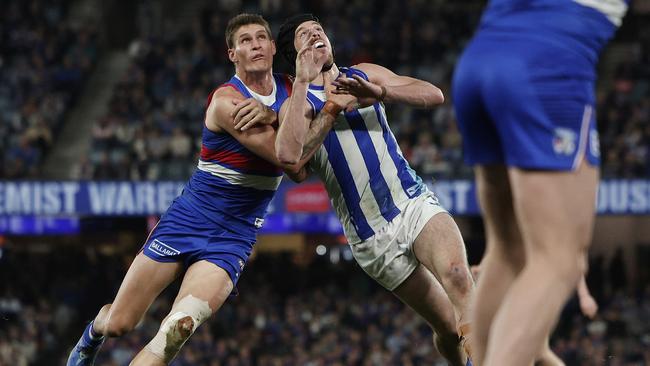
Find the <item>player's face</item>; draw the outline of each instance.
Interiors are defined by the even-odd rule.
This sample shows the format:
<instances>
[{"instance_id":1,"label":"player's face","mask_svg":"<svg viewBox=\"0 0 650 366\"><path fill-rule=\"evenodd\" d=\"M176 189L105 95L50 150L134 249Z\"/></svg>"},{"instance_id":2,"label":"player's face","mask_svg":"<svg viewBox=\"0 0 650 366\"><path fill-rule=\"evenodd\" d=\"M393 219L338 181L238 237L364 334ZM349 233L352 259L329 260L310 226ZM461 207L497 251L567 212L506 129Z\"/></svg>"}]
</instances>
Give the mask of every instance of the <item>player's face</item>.
<instances>
[{"instance_id":1,"label":"player's face","mask_svg":"<svg viewBox=\"0 0 650 366\"><path fill-rule=\"evenodd\" d=\"M323 71L329 70L332 66L334 62L332 47L330 42L322 27L318 22L312 21L308 21L300 24L296 29L294 39L294 46L297 52L302 49L303 45L312 39L316 40L315 46L318 52L324 52L328 54L328 60L323 67Z\"/></svg>"},{"instance_id":2,"label":"player's face","mask_svg":"<svg viewBox=\"0 0 650 366\"><path fill-rule=\"evenodd\" d=\"M267 72L272 69L273 57L276 51L275 44L271 39L265 28L261 25L257 24L249 24L240 27L234 34L234 47L228 50L230 60L243 70L249 72Z\"/></svg>"}]
</instances>

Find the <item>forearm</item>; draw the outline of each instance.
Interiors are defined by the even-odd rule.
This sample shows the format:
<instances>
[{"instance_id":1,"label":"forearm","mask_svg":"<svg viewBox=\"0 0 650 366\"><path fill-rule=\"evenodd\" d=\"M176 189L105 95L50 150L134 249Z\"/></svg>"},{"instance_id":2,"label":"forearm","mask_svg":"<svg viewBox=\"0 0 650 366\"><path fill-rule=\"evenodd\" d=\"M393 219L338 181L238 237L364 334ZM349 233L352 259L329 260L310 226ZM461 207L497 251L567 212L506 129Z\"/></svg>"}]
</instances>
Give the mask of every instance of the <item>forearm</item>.
<instances>
[{"instance_id":1,"label":"forearm","mask_svg":"<svg viewBox=\"0 0 650 366\"><path fill-rule=\"evenodd\" d=\"M306 138L307 133L309 129L309 124L305 117L305 112L307 101L307 93L308 83L294 82L292 94L288 101L289 105L279 127L275 143L276 153L279 160L283 163L296 164L301 157Z\"/></svg>"},{"instance_id":2,"label":"forearm","mask_svg":"<svg viewBox=\"0 0 650 366\"><path fill-rule=\"evenodd\" d=\"M310 127L306 134L306 140L304 144L300 160L309 159L317 151L318 147L322 144L333 125L335 120L335 117L329 113L321 111L310 124Z\"/></svg>"},{"instance_id":3,"label":"forearm","mask_svg":"<svg viewBox=\"0 0 650 366\"><path fill-rule=\"evenodd\" d=\"M382 93L386 95L381 99L386 103L395 103L406 104L418 108L428 109L444 102L444 97L440 89L427 82L419 80L414 80L409 84L391 86L389 85L383 86Z\"/></svg>"}]
</instances>

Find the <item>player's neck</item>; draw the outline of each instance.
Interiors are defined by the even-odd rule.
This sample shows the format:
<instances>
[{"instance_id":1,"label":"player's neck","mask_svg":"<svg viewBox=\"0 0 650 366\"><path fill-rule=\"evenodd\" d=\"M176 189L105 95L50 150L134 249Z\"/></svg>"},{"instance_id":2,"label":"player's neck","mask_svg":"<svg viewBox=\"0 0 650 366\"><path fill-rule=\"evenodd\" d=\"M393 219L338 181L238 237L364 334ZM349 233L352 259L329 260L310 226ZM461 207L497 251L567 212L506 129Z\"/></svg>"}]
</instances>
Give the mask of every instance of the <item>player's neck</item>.
<instances>
[{"instance_id":1,"label":"player's neck","mask_svg":"<svg viewBox=\"0 0 650 366\"><path fill-rule=\"evenodd\" d=\"M273 91L273 77L271 71L257 72L248 72L240 70L237 70L236 74L243 83L250 89L256 93L265 96L270 95Z\"/></svg>"},{"instance_id":2,"label":"player's neck","mask_svg":"<svg viewBox=\"0 0 650 366\"><path fill-rule=\"evenodd\" d=\"M338 77L339 73L339 68L334 63L331 68L331 69L326 72L330 74L330 80L334 80ZM321 73L317 78L310 83L311 85L318 86L322 86L324 85L324 81L323 74L325 73Z\"/></svg>"}]
</instances>

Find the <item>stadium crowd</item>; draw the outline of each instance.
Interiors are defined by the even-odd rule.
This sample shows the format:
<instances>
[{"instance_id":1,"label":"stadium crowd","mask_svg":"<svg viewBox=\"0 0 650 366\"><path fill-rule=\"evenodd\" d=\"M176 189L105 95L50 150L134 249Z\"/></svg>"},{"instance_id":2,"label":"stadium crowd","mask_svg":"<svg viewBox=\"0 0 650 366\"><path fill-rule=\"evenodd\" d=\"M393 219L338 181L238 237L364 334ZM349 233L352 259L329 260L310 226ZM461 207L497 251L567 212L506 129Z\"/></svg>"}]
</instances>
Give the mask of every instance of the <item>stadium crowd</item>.
<instances>
[{"instance_id":1,"label":"stadium crowd","mask_svg":"<svg viewBox=\"0 0 650 366\"><path fill-rule=\"evenodd\" d=\"M230 78L233 68L228 59L223 33L228 18L240 10L234 2L219 2L202 12L201 22L188 32L172 29L161 34L144 32L132 45L133 62L114 93L109 114L96 123L92 138L93 153L83 158L73 178L96 179L184 179L192 172L198 157L205 101L210 91ZM441 87L448 101L433 111L420 111L398 106L389 106L388 113L401 148L408 161L425 178L454 178L471 176L471 170L462 163L461 139L456 127L449 86L456 59L478 22L482 1L472 1L459 4L413 0L406 6L398 2L357 0L345 2L339 1L322 2L260 1L263 13L275 30L287 15L307 8L320 15L333 42L338 64L345 65L368 61L384 65L400 73L428 80ZM640 44L636 57L621 64L613 80L600 80L604 86L598 112L604 161L603 172L605 177L650 177L650 73L647 48ZM276 71L284 70L282 59L276 58Z\"/></svg>"},{"instance_id":2,"label":"stadium crowd","mask_svg":"<svg viewBox=\"0 0 650 366\"><path fill-rule=\"evenodd\" d=\"M233 69L227 58L223 32L228 18L243 9L263 13L276 31L287 14L309 10L320 16L336 48L337 62L343 65L369 61L382 64L400 73L428 80L443 88L448 101L431 112L389 105L390 119L404 155L424 178L468 177L472 173L462 162L461 143L450 98L449 85L456 59L477 24L484 1L409 0L405 2L360 0L302 1L274 0L246 1L216 1L201 13L201 20L188 32L172 26L163 33L143 31L130 48L132 63L114 91L108 114L95 123L91 137L92 153L82 156L71 179L185 179L196 166L206 97L214 87L229 79ZM374 283L352 263L329 264L323 257L308 267L295 266L289 258L260 256L249 265L239 286L240 295L229 300L214 319L199 329L173 365L445 365L432 347L430 333L423 321ZM69 1L10 0L0 2L0 177L7 179L40 179L40 165L100 53L96 29L66 22ZM62 365L82 326L95 315L91 312L113 296L132 257L98 251L96 247L64 249L42 246L43 252L25 252L0 241L0 365ZM593 259L588 281L601 307L596 320L582 318L574 301L566 308L552 341L553 349L570 365L650 365L650 287L647 274L627 283L622 263ZM633 55L617 66L612 77L600 81L598 114L604 177L650 178L650 32L644 32ZM155 303L138 331L122 339L107 341L97 365L124 366L154 333L173 299L167 294ZM153 6L151 1L142 1L143 6ZM277 72L287 69L279 62Z\"/></svg>"},{"instance_id":3,"label":"stadium crowd","mask_svg":"<svg viewBox=\"0 0 650 366\"><path fill-rule=\"evenodd\" d=\"M352 262L329 263L328 256L318 257L307 266L297 265L290 255L260 255L250 263L238 286L240 294L229 299L216 316L201 327L184 348L173 365L237 365L446 365L432 346L431 332L419 317L374 283ZM0 365L46 365L63 364L69 348L74 344L80 328L95 315L91 311L109 299L117 289L131 257L127 255L108 255L95 247L66 249L65 254L54 252L28 253L8 245L0 262L0 278L16 278L0 284ZM581 316L575 300L567 306L552 341L553 349L570 365L642 366L650 364L650 292L650 282L638 275L627 281L619 255L606 262L601 258L593 259L589 280L592 290L600 303L600 312L593 321ZM125 366L139 349L154 335L172 300L170 291L156 301L139 328L128 336L107 341L97 361L98 365ZM30 276L11 276L25 268L30 268Z\"/></svg>"},{"instance_id":4,"label":"stadium crowd","mask_svg":"<svg viewBox=\"0 0 650 366\"><path fill-rule=\"evenodd\" d=\"M66 112L70 109L94 64L97 58L96 32L92 26L72 24L66 20L68 8L65 1L26 1L10 0L0 2L0 176L6 179L29 178L41 178L39 168L49 147L53 144Z\"/></svg>"},{"instance_id":5,"label":"stadium crowd","mask_svg":"<svg viewBox=\"0 0 650 366\"><path fill-rule=\"evenodd\" d=\"M71 179L186 179L193 170L198 156L205 101L210 91L230 78L233 69L227 57L224 35L225 25L229 17L243 10L262 12L276 31L287 14L308 10L320 15L334 44L338 64L345 65L367 61L384 65L400 73L428 80L441 87L448 101L433 111L421 111L390 105L388 112L402 152L422 177L446 178L469 177L473 173L462 163L461 140L456 127L449 86L456 59L476 26L484 1L453 2L410 0L406 6L398 2L361 0L320 2L275 0L254 2L220 1L201 11L201 18L190 31L172 23L162 32L143 27L130 48L131 64L114 91L107 115L95 122L90 139L91 152L82 156L70 175ZM7 178L42 178L39 167L47 150L55 141L56 133L98 57L97 33L93 27L74 25L66 21L69 2L62 0L51 2L35 0L24 2L13 0L0 4L0 123L0 176ZM600 79L598 118L602 149L604 177L640 178L650 176L650 74L649 59L650 37L638 37L634 56L619 64L615 73ZM142 18L160 13L150 10L157 2L145 1L139 4ZM287 70L282 60L277 60L276 71Z\"/></svg>"}]
</instances>

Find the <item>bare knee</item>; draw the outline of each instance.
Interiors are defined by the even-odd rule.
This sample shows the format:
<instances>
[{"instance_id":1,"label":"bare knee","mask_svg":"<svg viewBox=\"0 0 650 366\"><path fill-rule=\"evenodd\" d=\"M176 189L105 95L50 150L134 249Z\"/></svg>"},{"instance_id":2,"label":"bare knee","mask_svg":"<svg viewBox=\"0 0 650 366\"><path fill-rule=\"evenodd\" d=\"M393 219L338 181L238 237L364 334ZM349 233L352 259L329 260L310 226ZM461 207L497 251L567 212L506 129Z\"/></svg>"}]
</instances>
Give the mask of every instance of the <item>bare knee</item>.
<instances>
[{"instance_id":1,"label":"bare knee","mask_svg":"<svg viewBox=\"0 0 650 366\"><path fill-rule=\"evenodd\" d=\"M451 345L458 345L460 342L460 338L454 326L450 324L443 327L433 328L434 343L439 344L443 344L448 346Z\"/></svg>"},{"instance_id":2,"label":"bare knee","mask_svg":"<svg viewBox=\"0 0 650 366\"><path fill-rule=\"evenodd\" d=\"M496 243L488 248L485 257L489 257L497 261L502 266L506 266L515 274L520 272L524 267L526 263L526 255L523 244L522 242L516 243L511 242L509 243Z\"/></svg>"},{"instance_id":3,"label":"bare knee","mask_svg":"<svg viewBox=\"0 0 650 366\"><path fill-rule=\"evenodd\" d=\"M115 313L109 310L108 316L104 324L103 334L104 334L110 337L119 337L133 330L140 320L135 318L134 317L119 313Z\"/></svg>"},{"instance_id":4,"label":"bare knee","mask_svg":"<svg viewBox=\"0 0 650 366\"><path fill-rule=\"evenodd\" d=\"M473 286L473 281L467 263L451 261L441 275L441 281L447 292L451 290L461 294L469 294Z\"/></svg>"},{"instance_id":5,"label":"bare knee","mask_svg":"<svg viewBox=\"0 0 650 366\"><path fill-rule=\"evenodd\" d=\"M185 342L186 342L196 329L202 323L212 314L212 310L209 306L208 302L197 298L191 295L189 295L182 299L175 305L170 314L163 322L157 334L147 346L148 351L166 363L171 362Z\"/></svg>"},{"instance_id":6,"label":"bare knee","mask_svg":"<svg viewBox=\"0 0 650 366\"><path fill-rule=\"evenodd\" d=\"M531 262L535 262L537 265L545 267L550 275L562 283L567 283L572 289L576 285L581 276L586 272L586 264L585 255L580 251L567 251L556 252L556 255L541 255L536 258L531 258Z\"/></svg>"}]
</instances>

